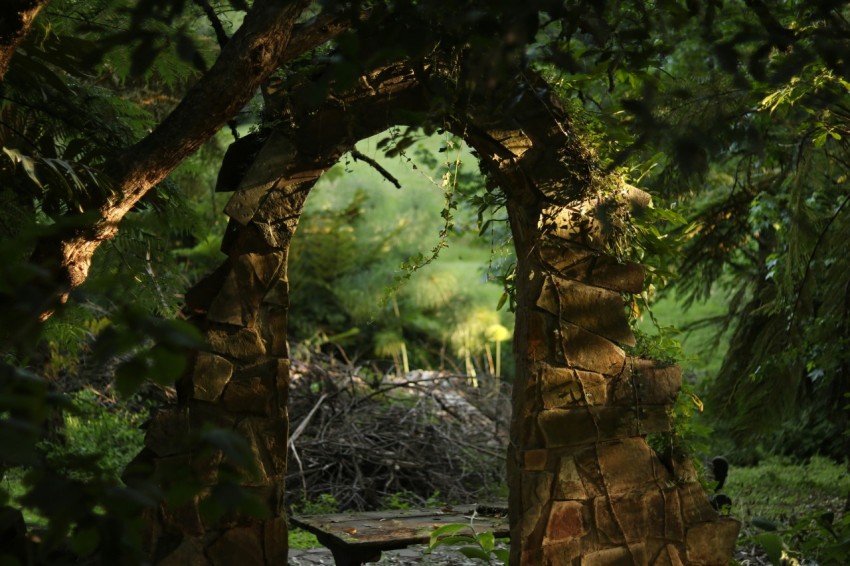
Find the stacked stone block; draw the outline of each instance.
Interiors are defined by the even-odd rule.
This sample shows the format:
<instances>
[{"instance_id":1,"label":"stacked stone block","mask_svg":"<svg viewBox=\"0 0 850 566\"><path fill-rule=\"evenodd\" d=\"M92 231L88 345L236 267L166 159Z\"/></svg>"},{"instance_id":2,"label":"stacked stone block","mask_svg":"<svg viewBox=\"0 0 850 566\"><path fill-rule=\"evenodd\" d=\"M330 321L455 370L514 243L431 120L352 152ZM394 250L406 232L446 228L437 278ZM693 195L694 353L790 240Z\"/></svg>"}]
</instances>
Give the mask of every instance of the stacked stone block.
<instances>
[{"instance_id":1,"label":"stacked stone block","mask_svg":"<svg viewBox=\"0 0 850 566\"><path fill-rule=\"evenodd\" d=\"M670 432L669 412L681 388L681 369L627 356L622 346L634 345L623 296L643 291L644 270L637 264L619 261L605 252L606 232L594 210L644 205L649 198L637 189L625 188L560 207L544 200L536 217L526 210L512 213L514 232L529 235L526 254L518 245L518 375L515 383L511 473L512 557L521 565L726 565L733 551L739 527L736 521L720 517L712 508L687 459L665 465L645 441L646 434Z\"/></svg>"},{"instance_id":2,"label":"stacked stone block","mask_svg":"<svg viewBox=\"0 0 850 566\"><path fill-rule=\"evenodd\" d=\"M287 530L283 502L288 436L287 399L289 379L289 353L286 336L288 300L287 253L307 193L326 167L299 164L295 149L282 135L272 134L225 209L231 219L222 247L228 257L221 267L186 293L186 314L203 333L207 347L195 353L189 371L178 384L179 406L159 412L148 426L144 450L127 472L128 482L147 471L166 492L182 483L188 492L197 491L187 502L164 501L148 522L152 558L158 564L179 565L286 564ZM247 463L229 461L227 454L203 437L215 429L236 433L248 448ZM220 502L240 500L259 513L215 509Z\"/></svg>"}]
</instances>

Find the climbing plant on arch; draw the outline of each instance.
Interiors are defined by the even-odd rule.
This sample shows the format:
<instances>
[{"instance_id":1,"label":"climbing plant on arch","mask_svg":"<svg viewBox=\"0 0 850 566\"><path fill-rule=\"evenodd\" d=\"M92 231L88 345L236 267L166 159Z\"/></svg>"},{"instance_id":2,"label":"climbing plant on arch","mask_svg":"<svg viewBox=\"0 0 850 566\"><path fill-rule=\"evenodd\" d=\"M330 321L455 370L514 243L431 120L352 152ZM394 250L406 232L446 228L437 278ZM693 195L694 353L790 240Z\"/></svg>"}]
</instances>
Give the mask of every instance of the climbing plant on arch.
<instances>
[{"instance_id":1,"label":"climbing plant on arch","mask_svg":"<svg viewBox=\"0 0 850 566\"><path fill-rule=\"evenodd\" d=\"M641 292L645 273L639 265L617 259L606 250L634 207L648 206L648 195L598 168L594 153L576 132L561 104L540 79L527 71L507 89L466 88L458 70L462 66L437 50L423 60L386 63L361 76L350 89L331 89L326 98L316 102L309 82L297 80L274 93L266 91L267 128L233 144L219 178L219 190L234 191L225 211L231 221L221 249L228 255L223 264L186 294L186 313L205 335L209 348L194 353L191 368L179 384L179 407L159 412L148 428L145 451L135 460L134 471L147 464L157 481L166 485L174 467L189 470L204 488L197 497L179 506L164 504L149 517L149 541L154 559L160 563L227 564L281 564L287 557L286 520L282 503L288 439L287 403L289 356L286 338L288 299L287 252L306 198L316 180L359 140L398 125L444 127L465 140L479 154L482 168L504 192L517 258L515 353L517 362L508 466L512 564L726 564L740 527L736 521L716 515L687 459L662 462L646 443L643 435L670 430L668 411L682 383L679 369L628 357L620 346L633 344L622 295ZM234 466L221 451L199 451L194 432L209 424L233 430L248 442L255 465L244 467L238 481L268 512L262 516L229 513L211 520L198 511Z\"/></svg>"}]
</instances>

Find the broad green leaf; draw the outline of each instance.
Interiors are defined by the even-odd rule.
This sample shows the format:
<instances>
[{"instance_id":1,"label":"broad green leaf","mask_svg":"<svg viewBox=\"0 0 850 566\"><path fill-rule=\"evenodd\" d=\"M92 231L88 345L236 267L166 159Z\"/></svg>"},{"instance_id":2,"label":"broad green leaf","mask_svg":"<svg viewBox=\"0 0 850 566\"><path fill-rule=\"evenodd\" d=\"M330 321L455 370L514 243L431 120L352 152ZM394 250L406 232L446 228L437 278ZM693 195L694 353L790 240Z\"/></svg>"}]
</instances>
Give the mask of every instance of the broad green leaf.
<instances>
[{"instance_id":1,"label":"broad green leaf","mask_svg":"<svg viewBox=\"0 0 850 566\"><path fill-rule=\"evenodd\" d=\"M436 541L441 537L454 534L468 527L463 523L452 523L450 524L444 525L431 532L429 545L433 546Z\"/></svg>"},{"instance_id":2,"label":"broad green leaf","mask_svg":"<svg viewBox=\"0 0 850 566\"><path fill-rule=\"evenodd\" d=\"M509 565L509 561L510 553L509 549L500 548L498 549L494 549L492 552L501 562L507 566Z\"/></svg>"},{"instance_id":3,"label":"broad green leaf","mask_svg":"<svg viewBox=\"0 0 850 566\"><path fill-rule=\"evenodd\" d=\"M779 535L773 532L766 533L761 533L755 537L756 542L763 548L774 566L781 566L782 562L782 556L783 552L786 548L785 543Z\"/></svg>"},{"instance_id":4,"label":"broad green leaf","mask_svg":"<svg viewBox=\"0 0 850 566\"><path fill-rule=\"evenodd\" d=\"M495 535L491 532L484 532L478 535L478 541L481 547L488 553L494 549L495 543Z\"/></svg>"}]
</instances>

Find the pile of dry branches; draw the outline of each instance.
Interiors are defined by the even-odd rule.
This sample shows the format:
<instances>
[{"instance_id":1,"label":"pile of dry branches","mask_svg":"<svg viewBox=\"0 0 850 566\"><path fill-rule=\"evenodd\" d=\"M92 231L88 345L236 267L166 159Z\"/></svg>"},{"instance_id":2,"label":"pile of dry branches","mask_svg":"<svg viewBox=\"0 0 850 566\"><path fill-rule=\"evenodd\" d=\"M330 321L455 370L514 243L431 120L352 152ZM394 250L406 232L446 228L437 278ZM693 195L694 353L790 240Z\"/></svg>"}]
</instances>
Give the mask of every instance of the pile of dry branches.
<instances>
[{"instance_id":1,"label":"pile of dry branches","mask_svg":"<svg viewBox=\"0 0 850 566\"><path fill-rule=\"evenodd\" d=\"M450 502L472 502L486 497L504 481L504 463L510 405L508 399L498 391L498 383L473 389L466 384L466 378L437 372L414 371L403 378L376 375L351 367L293 363L289 404L291 426L289 463L286 484L287 503L300 509L305 501L315 501L332 496L340 509L368 510L386 507L391 500L422 506L431 497Z\"/></svg>"}]
</instances>

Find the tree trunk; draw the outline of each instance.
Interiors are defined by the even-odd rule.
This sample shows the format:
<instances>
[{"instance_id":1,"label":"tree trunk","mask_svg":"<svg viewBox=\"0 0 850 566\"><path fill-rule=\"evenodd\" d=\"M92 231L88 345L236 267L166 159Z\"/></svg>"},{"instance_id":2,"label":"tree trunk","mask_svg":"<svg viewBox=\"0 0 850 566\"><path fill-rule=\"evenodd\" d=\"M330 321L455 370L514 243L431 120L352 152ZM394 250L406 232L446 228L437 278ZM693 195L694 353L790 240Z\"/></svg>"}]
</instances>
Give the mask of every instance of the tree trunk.
<instances>
[{"instance_id":1,"label":"tree trunk","mask_svg":"<svg viewBox=\"0 0 850 566\"><path fill-rule=\"evenodd\" d=\"M29 32L33 22L37 15L47 4L49 0L4 0L4 5L0 10L0 83L2 83L12 58L17 48Z\"/></svg>"}]
</instances>

